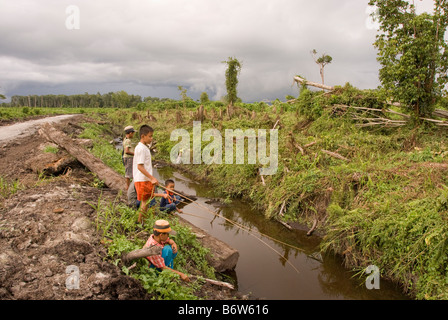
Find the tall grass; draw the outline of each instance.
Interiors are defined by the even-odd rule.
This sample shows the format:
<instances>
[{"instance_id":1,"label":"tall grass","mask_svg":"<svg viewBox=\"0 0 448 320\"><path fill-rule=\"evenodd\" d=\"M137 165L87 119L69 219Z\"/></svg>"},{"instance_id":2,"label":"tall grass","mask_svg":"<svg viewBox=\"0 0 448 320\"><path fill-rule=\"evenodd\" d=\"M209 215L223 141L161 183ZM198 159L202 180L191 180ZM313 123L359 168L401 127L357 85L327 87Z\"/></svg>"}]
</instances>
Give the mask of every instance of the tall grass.
<instances>
[{"instance_id":1,"label":"tall grass","mask_svg":"<svg viewBox=\"0 0 448 320\"><path fill-rule=\"evenodd\" d=\"M170 236L177 242L179 250L175 262L174 268L184 273L202 275L208 278L215 278L214 269L207 264L206 260L209 250L202 247L188 227L182 226L174 216L161 217L160 213L156 215L150 210L143 229L137 222L137 212L119 201L104 202L100 197L97 203L90 205L96 210L96 228L107 247L108 257L115 265L119 265L124 273L141 281L143 286L154 299L179 300L197 300L195 293L204 284L200 281L194 281L188 284L184 283L177 274L166 270L159 273L148 267L148 262L143 258L136 261L137 266L131 270L128 266L121 264L121 254L142 248L152 231L152 227L156 219L163 218L169 220L171 226L177 233L175 237Z\"/></svg>"}]
</instances>

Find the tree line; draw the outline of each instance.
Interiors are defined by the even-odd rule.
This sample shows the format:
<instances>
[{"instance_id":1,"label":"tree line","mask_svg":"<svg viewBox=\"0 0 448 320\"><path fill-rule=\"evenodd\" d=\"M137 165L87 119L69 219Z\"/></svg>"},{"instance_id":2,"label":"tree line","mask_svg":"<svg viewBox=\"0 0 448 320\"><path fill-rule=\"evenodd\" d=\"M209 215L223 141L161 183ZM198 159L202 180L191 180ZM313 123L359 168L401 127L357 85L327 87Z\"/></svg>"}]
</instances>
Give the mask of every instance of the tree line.
<instances>
[{"instance_id":1,"label":"tree line","mask_svg":"<svg viewBox=\"0 0 448 320\"><path fill-rule=\"evenodd\" d=\"M69 107L74 108L86 107L99 108L106 107L129 108L136 107L139 103L160 101L164 99L150 97L142 98L141 96L128 94L124 91L117 92L111 92L104 94L90 94L86 93L82 94L66 95L59 94L59 95L50 94L46 95L15 95L11 97L11 103L3 103L2 106L11 107L40 107L61 108L65 108Z\"/></svg>"},{"instance_id":2,"label":"tree line","mask_svg":"<svg viewBox=\"0 0 448 320\"><path fill-rule=\"evenodd\" d=\"M36 107L65 108L69 107L74 108L86 107L99 108L105 107L120 108L129 108L140 107L144 108L144 105L150 104L170 102L171 104L177 103L175 100L167 98L147 97L143 98L139 95L131 95L122 90L117 92L111 92L104 94L89 94L89 93L69 95L56 95L52 94L44 95L12 95L10 103L2 103L1 105L5 107ZM228 61L222 61L228 65L226 72L226 86L228 94L223 99L226 103L231 104L241 100L237 95L238 76L241 70L241 63L235 58L229 58ZM181 86L177 86L180 93L182 104L185 107L196 106L196 102L187 95L187 90ZM200 99L200 104L205 104L210 102L207 92L202 92ZM0 99L5 99L6 97L0 94Z\"/></svg>"}]
</instances>

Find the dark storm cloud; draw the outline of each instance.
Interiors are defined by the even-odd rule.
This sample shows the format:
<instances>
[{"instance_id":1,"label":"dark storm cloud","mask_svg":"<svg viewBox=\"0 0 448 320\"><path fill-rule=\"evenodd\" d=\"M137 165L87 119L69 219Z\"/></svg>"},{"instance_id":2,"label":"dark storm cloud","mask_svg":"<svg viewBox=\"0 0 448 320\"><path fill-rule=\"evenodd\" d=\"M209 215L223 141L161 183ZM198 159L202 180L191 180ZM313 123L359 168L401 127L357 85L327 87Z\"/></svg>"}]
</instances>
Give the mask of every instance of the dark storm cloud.
<instances>
[{"instance_id":1,"label":"dark storm cloud","mask_svg":"<svg viewBox=\"0 0 448 320\"><path fill-rule=\"evenodd\" d=\"M144 96L165 96L178 97L177 85L181 85L189 89L189 95L196 96L206 90L213 99L218 99L225 94L224 76L225 65L221 62L229 57L237 57L243 64L239 86L239 95L246 101L282 98L287 94L298 94L297 87L291 86L293 75L300 74L311 80L320 81L318 66L313 62L310 52L313 48L321 53L325 52L333 57L333 63L326 67L326 83L336 85L348 82L361 88L375 88L378 84L378 65L373 44L376 32L367 27L367 0L320 0L316 1L294 0L221 1L209 0L85 1L51 0L34 1L20 0L0 0L1 15L0 29L5 31L0 42L0 86L6 95L51 93L68 94L76 90L92 93L123 90ZM70 16L66 11L67 7L74 4L80 9L80 30L68 30L65 23Z\"/></svg>"}]
</instances>

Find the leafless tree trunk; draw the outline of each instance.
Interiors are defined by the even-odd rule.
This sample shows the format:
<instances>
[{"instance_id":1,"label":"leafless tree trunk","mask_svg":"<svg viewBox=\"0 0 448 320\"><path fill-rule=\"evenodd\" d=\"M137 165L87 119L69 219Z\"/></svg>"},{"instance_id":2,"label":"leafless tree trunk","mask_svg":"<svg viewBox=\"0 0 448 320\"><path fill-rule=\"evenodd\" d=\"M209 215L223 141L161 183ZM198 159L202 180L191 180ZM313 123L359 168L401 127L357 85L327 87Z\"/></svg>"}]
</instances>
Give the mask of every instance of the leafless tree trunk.
<instances>
[{"instance_id":1,"label":"leafless tree trunk","mask_svg":"<svg viewBox=\"0 0 448 320\"><path fill-rule=\"evenodd\" d=\"M119 174L107 166L99 159L93 156L93 155L64 133L48 123L45 123L39 131L39 133L65 150L69 153L85 166L92 172L96 173L99 179L103 181L111 189L126 191L126 183L124 178Z\"/></svg>"},{"instance_id":2,"label":"leafless tree trunk","mask_svg":"<svg viewBox=\"0 0 448 320\"><path fill-rule=\"evenodd\" d=\"M319 88L320 88L324 90L334 91L334 87L321 84L309 81L306 80L300 77L296 76L293 78L295 82L302 84L304 84Z\"/></svg>"}]
</instances>

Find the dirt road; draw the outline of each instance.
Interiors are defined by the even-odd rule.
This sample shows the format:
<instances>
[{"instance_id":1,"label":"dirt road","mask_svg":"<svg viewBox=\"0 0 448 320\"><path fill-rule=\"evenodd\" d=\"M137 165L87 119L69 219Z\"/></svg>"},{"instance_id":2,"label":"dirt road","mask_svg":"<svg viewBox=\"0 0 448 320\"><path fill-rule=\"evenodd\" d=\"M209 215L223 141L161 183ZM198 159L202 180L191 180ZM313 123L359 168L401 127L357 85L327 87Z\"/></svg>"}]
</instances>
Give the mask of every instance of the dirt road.
<instances>
[{"instance_id":1,"label":"dirt road","mask_svg":"<svg viewBox=\"0 0 448 320\"><path fill-rule=\"evenodd\" d=\"M27 121L4 126L0 126L0 145L6 143L10 142L15 139L24 137L32 135L36 133L39 126L45 123L55 123L75 117L80 115L61 115L57 116L40 119Z\"/></svg>"}]
</instances>

